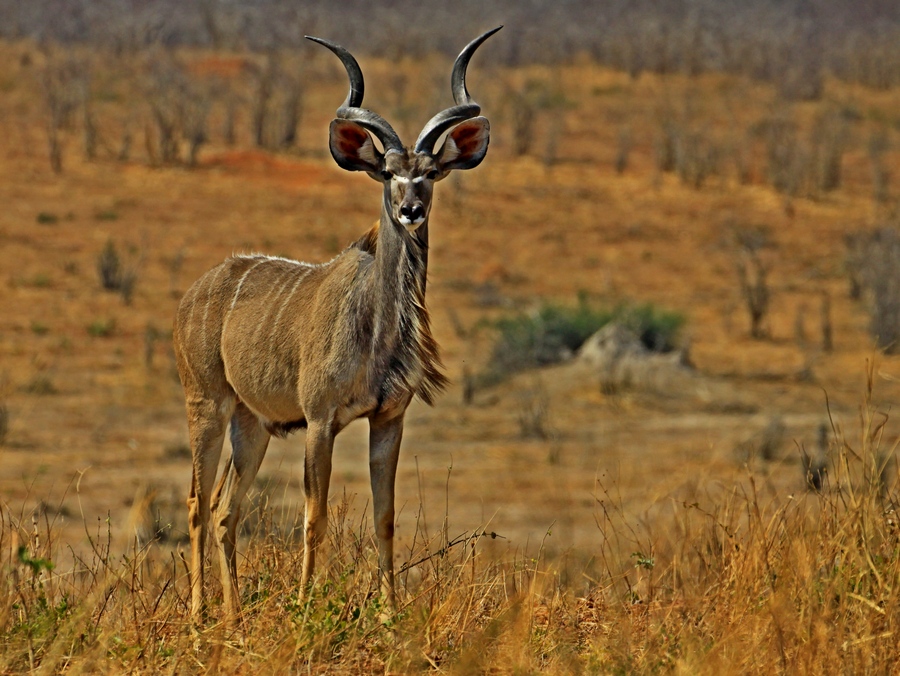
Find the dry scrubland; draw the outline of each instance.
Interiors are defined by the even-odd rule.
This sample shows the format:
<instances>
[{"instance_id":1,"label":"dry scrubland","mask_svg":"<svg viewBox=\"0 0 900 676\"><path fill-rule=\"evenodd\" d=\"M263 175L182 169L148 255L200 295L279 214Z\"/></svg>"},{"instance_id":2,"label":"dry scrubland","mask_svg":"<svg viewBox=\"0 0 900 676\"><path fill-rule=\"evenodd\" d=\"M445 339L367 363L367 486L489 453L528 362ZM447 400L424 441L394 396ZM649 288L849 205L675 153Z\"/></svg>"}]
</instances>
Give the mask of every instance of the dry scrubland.
<instances>
[{"instance_id":1,"label":"dry scrubland","mask_svg":"<svg viewBox=\"0 0 900 676\"><path fill-rule=\"evenodd\" d=\"M788 102L770 85L733 75L626 75L579 59L566 66L504 69L477 57L468 84L493 124L493 146L482 168L439 185L433 215L429 302L452 386L435 408L411 407L398 477L400 608L391 616L377 598L370 532L364 424L352 425L337 442L327 560L307 602L298 600L302 435L272 444L247 507L241 547L246 626L232 633L217 625L218 605L197 631L188 626L185 551L190 454L169 341L170 320L181 293L201 273L234 251L258 251L316 261L329 259L377 218L378 189L367 177L342 173L327 155L327 122L345 93L343 75L328 54L278 66L298 80L298 134L280 151L260 147L286 144L252 123L266 58L200 52L104 57L43 51L28 43L0 44L0 134L0 270L3 312L0 316L0 498L0 672L169 672L284 670L323 673L631 673L887 673L900 658L900 547L896 518L896 423L889 415L900 394L900 361L879 353L870 332L870 289L853 299L849 274L875 270L872 259L853 264L846 236L895 219L900 89L870 89L829 78L814 101ZM551 301L574 305L579 294L597 308L635 301L681 312L693 369L671 380L648 378L612 383L577 361L519 373L490 385L482 378L496 334L489 322ZM369 106L385 115L407 140L447 99L448 58L432 56L399 64L364 58ZM199 104L178 108L175 145L166 150L165 112L187 89L167 88L175 73L187 78ZM90 111L65 99L77 78L65 75L68 62L91 64ZM753 339L740 271L771 297ZM119 259L118 291L102 291L98 270L105 251ZM808 490L807 456L828 469L820 491ZM283 79L268 110L291 110ZM189 134L190 110L202 109L203 134ZM52 138L61 172L51 170Z\"/></svg>"}]
</instances>

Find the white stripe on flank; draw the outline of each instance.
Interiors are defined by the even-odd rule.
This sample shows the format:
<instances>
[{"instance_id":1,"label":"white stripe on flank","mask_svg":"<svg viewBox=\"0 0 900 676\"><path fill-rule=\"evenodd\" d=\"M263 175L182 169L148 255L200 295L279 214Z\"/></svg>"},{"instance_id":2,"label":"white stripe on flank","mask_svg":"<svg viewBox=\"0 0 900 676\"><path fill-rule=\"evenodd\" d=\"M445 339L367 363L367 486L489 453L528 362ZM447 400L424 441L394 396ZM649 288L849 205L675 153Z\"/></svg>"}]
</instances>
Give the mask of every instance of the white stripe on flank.
<instances>
[{"instance_id":1,"label":"white stripe on flank","mask_svg":"<svg viewBox=\"0 0 900 676\"><path fill-rule=\"evenodd\" d=\"M207 329L209 308L212 298L212 290L216 285L218 279L224 270L225 265L221 265L207 288L207 294L206 301L204 305L203 320L201 326L201 343L205 344L207 337Z\"/></svg>"},{"instance_id":2,"label":"white stripe on flank","mask_svg":"<svg viewBox=\"0 0 900 676\"><path fill-rule=\"evenodd\" d=\"M276 284L272 284L265 296L258 304L265 308L265 312L256 327L253 333L252 342L255 345L262 330L268 327L268 318L274 311L274 305L270 305L269 301L272 297L276 298L282 294L284 290L291 281L289 276L285 274L286 279L276 291Z\"/></svg>"},{"instance_id":3,"label":"white stripe on flank","mask_svg":"<svg viewBox=\"0 0 900 676\"><path fill-rule=\"evenodd\" d=\"M267 260L264 258L258 261L255 265L249 267L241 277L237 285L228 311L223 319L222 332L223 337L232 312L234 308L244 282L250 273L257 267Z\"/></svg>"},{"instance_id":4,"label":"white stripe on flank","mask_svg":"<svg viewBox=\"0 0 900 676\"><path fill-rule=\"evenodd\" d=\"M247 259L253 259L262 258L271 261L279 261L293 264L298 266L307 267L316 267L316 264L296 260L285 257L268 255L260 253L252 253L248 254L239 254L232 256L236 258Z\"/></svg>"},{"instance_id":5,"label":"white stripe on flank","mask_svg":"<svg viewBox=\"0 0 900 676\"><path fill-rule=\"evenodd\" d=\"M270 333L270 335L273 339L277 333L278 325L285 308L296 291L301 281L305 279L307 273L300 274L290 291L284 298L273 323Z\"/></svg>"}]
</instances>

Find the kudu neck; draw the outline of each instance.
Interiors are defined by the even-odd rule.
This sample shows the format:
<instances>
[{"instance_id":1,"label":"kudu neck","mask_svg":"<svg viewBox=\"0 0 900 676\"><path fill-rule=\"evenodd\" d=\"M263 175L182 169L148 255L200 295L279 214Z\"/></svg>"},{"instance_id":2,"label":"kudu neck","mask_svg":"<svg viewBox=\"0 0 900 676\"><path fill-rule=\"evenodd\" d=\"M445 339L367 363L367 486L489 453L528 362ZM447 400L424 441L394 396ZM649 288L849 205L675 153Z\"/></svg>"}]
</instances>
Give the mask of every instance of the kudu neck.
<instances>
[{"instance_id":1,"label":"kudu neck","mask_svg":"<svg viewBox=\"0 0 900 676\"><path fill-rule=\"evenodd\" d=\"M397 279L398 275L405 275L406 279L414 280L424 297L428 260L429 236L429 216L412 232L393 218L392 211L386 195L383 201L377 241L376 258L376 274L386 280Z\"/></svg>"},{"instance_id":2,"label":"kudu neck","mask_svg":"<svg viewBox=\"0 0 900 676\"><path fill-rule=\"evenodd\" d=\"M431 333L429 316L425 304L425 295L428 257L428 218L413 233L394 220L385 200L375 248L372 280L376 298L373 326L373 347L383 361L373 365L375 374L382 373L388 376L382 385L380 397L390 398L395 393L405 392L415 394L427 404L432 404L436 395L445 387L447 380L440 371L439 349Z\"/></svg>"}]
</instances>

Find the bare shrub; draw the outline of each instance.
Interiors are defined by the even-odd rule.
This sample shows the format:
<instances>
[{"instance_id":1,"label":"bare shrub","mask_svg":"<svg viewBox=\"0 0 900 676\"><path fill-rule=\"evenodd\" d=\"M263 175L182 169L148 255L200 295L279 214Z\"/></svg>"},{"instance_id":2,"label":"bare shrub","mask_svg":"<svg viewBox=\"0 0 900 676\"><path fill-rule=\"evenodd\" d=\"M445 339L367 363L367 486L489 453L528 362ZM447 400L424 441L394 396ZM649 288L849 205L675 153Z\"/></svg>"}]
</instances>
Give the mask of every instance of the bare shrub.
<instances>
[{"instance_id":1,"label":"bare shrub","mask_svg":"<svg viewBox=\"0 0 900 676\"><path fill-rule=\"evenodd\" d=\"M811 101L820 99L824 91L824 75L821 56L814 36L808 34L789 37L789 46L782 50L774 73L779 93L784 99L798 101Z\"/></svg>"},{"instance_id":2,"label":"bare shrub","mask_svg":"<svg viewBox=\"0 0 900 676\"><path fill-rule=\"evenodd\" d=\"M198 157L201 146L208 142L208 118L212 102L210 92L200 84L186 81L181 104L182 135L188 146L188 153L187 164L192 167L197 165Z\"/></svg>"},{"instance_id":3,"label":"bare shrub","mask_svg":"<svg viewBox=\"0 0 900 676\"><path fill-rule=\"evenodd\" d=\"M237 141L236 119L239 102L239 96L229 88L224 92L224 103L225 109L222 130L223 141L229 146L233 146Z\"/></svg>"},{"instance_id":4,"label":"bare shrub","mask_svg":"<svg viewBox=\"0 0 900 676\"><path fill-rule=\"evenodd\" d=\"M827 479L829 446L828 427L823 423L818 427L816 448L809 454L803 446L800 447L801 455L801 465L804 475L804 480L808 490L818 492L822 490Z\"/></svg>"},{"instance_id":5,"label":"bare shrub","mask_svg":"<svg viewBox=\"0 0 900 676\"><path fill-rule=\"evenodd\" d=\"M783 110L763 122L762 128L766 142L767 176L770 183L777 191L792 196L797 195L803 183L804 152L799 139L798 125L791 116Z\"/></svg>"},{"instance_id":6,"label":"bare shrub","mask_svg":"<svg viewBox=\"0 0 900 676\"><path fill-rule=\"evenodd\" d=\"M785 440L786 430L785 424L780 416L774 415L768 419L766 426L738 445L734 452L741 463L752 463L756 458L768 462L778 459Z\"/></svg>"},{"instance_id":7,"label":"bare shrub","mask_svg":"<svg viewBox=\"0 0 900 676\"><path fill-rule=\"evenodd\" d=\"M835 62L837 74L844 79L857 82L873 89L886 90L897 85L900 80L900 44L898 27L890 22L879 21L877 25L871 26L866 30L854 29L839 46L839 55Z\"/></svg>"},{"instance_id":8,"label":"bare shrub","mask_svg":"<svg viewBox=\"0 0 900 676\"><path fill-rule=\"evenodd\" d=\"M806 318L807 308L805 303L800 303L795 310L794 333L795 339L798 344L802 346L807 343Z\"/></svg>"},{"instance_id":9,"label":"bare shrub","mask_svg":"<svg viewBox=\"0 0 900 676\"><path fill-rule=\"evenodd\" d=\"M769 264L763 259L763 250L772 246L766 227L735 226L733 230L735 245L735 263L741 295L750 318L750 336L756 339L762 339L768 336L766 321L770 306L771 290L768 282Z\"/></svg>"},{"instance_id":10,"label":"bare shrub","mask_svg":"<svg viewBox=\"0 0 900 676\"><path fill-rule=\"evenodd\" d=\"M150 60L145 86L145 93L151 112L152 119L155 126L157 146L160 161L165 164L173 164L178 162L180 158L179 140L183 121L183 98L187 87L184 69L171 54L163 52L155 55Z\"/></svg>"},{"instance_id":11,"label":"bare shrub","mask_svg":"<svg viewBox=\"0 0 900 676\"><path fill-rule=\"evenodd\" d=\"M281 85L280 89L282 98L278 126L278 134L277 143L279 148L290 148L296 144L298 128L302 119L302 107L304 99L304 89L302 81L299 76L283 73L280 81Z\"/></svg>"},{"instance_id":12,"label":"bare shrub","mask_svg":"<svg viewBox=\"0 0 900 676\"><path fill-rule=\"evenodd\" d=\"M733 155L738 182L742 185L747 185L751 183L753 176L752 156L753 146L753 136L752 131L744 134L742 138L737 139L731 146L731 150Z\"/></svg>"},{"instance_id":13,"label":"bare shrub","mask_svg":"<svg viewBox=\"0 0 900 676\"><path fill-rule=\"evenodd\" d=\"M275 52L268 52L264 65L251 69L254 81L251 105L251 134L257 147L269 149L282 149L294 146L297 140L297 131L302 118L302 108L304 97L304 84L301 76L288 72L283 63L285 57Z\"/></svg>"},{"instance_id":14,"label":"bare shrub","mask_svg":"<svg viewBox=\"0 0 900 676\"><path fill-rule=\"evenodd\" d=\"M184 248L179 248L174 254L166 260L169 271L169 295L174 298L179 298L181 294L179 287L180 274L185 260L186 252Z\"/></svg>"},{"instance_id":15,"label":"bare shrub","mask_svg":"<svg viewBox=\"0 0 900 676\"><path fill-rule=\"evenodd\" d=\"M654 147L657 169L662 172L669 172L674 171L677 165L677 150L679 141L680 131L679 126L671 115L664 115L661 120L654 143Z\"/></svg>"},{"instance_id":16,"label":"bare shrub","mask_svg":"<svg viewBox=\"0 0 900 676\"><path fill-rule=\"evenodd\" d=\"M629 162L629 157L633 143L631 131L629 127L624 127L618 131L615 161L614 165L616 173L621 175L627 170Z\"/></svg>"},{"instance_id":17,"label":"bare shrub","mask_svg":"<svg viewBox=\"0 0 900 676\"><path fill-rule=\"evenodd\" d=\"M549 418L550 401L548 394L539 379L534 385L519 395L518 400L517 420L521 437L525 439L538 439L545 440L551 437Z\"/></svg>"},{"instance_id":18,"label":"bare shrub","mask_svg":"<svg viewBox=\"0 0 900 676\"><path fill-rule=\"evenodd\" d=\"M679 134L676 143L675 166L682 183L699 190L704 184L708 177L718 173L720 153L718 146L709 136L707 130L695 129Z\"/></svg>"},{"instance_id":19,"label":"bare shrub","mask_svg":"<svg viewBox=\"0 0 900 676\"><path fill-rule=\"evenodd\" d=\"M868 244L868 233L863 231L856 231L845 235L844 242L846 250L844 258L844 270L848 280L848 295L853 300L861 300L865 283L864 277L865 271L865 263Z\"/></svg>"},{"instance_id":20,"label":"bare shrub","mask_svg":"<svg viewBox=\"0 0 900 676\"><path fill-rule=\"evenodd\" d=\"M831 352L833 349L833 326L831 308L831 301L828 292L822 294L820 309L820 323L822 342L822 348L824 352Z\"/></svg>"},{"instance_id":21,"label":"bare shrub","mask_svg":"<svg viewBox=\"0 0 900 676\"><path fill-rule=\"evenodd\" d=\"M10 415L9 409L5 401L0 400L0 446L2 446L6 439L9 431Z\"/></svg>"},{"instance_id":22,"label":"bare shrub","mask_svg":"<svg viewBox=\"0 0 900 676\"><path fill-rule=\"evenodd\" d=\"M900 351L900 232L894 223L865 232L856 233L847 239L848 249L847 267L851 278L851 285L856 284L860 293L869 306L870 322L870 331L879 347L890 353Z\"/></svg>"},{"instance_id":23,"label":"bare shrub","mask_svg":"<svg viewBox=\"0 0 900 676\"><path fill-rule=\"evenodd\" d=\"M47 50L47 63L40 76L46 116L46 126L50 164L55 174L63 171L61 130L72 124L73 118L83 97L85 73L85 66L70 54L59 54L52 50Z\"/></svg>"},{"instance_id":24,"label":"bare shrub","mask_svg":"<svg viewBox=\"0 0 900 676\"><path fill-rule=\"evenodd\" d=\"M544 147L544 159L550 158L555 162L558 140L564 128L562 112L569 104L558 82L549 82L543 79L531 78L518 85L508 84L505 93L504 107L512 125L513 155L519 157L531 153L538 136L536 132L543 121L547 118L548 139Z\"/></svg>"},{"instance_id":25,"label":"bare shrub","mask_svg":"<svg viewBox=\"0 0 900 676\"><path fill-rule=\"evenodd\" d=\"M814 178L814 189L818 191L829 192L840 187L842 176L842 162L848 139L847 123L837 111L830 110L818 118L811 132L811 144L813 151L813 164L811 168Z\"/></svg>"},{"instance_id":26,"label":"bare shrub","mask_svg":"<svg viewBox=\"0 0 900 676\"><path fill-rule=\"evenodd\" d=\"M101 285L104 290L120 294L126 305L130 305L138 276L139 261L127 266L122 263L117 249L113 240L109 239L97 259L97 270Z\"/></svg>"},{"instance_id":27,"label":"bare shrub","mask_svg":"<svg viewBox=\"0 0 900 676\"><path fill-rule=\"evenodd\" d=\"M891 149L888 134L885 129L878 129L871 134L868 143L868 154L871 165L873 190L872 195L877 206L887 203L890 197L890 183L891 175L890 170L885 161L885 154Z\"/></svg>"},{"instance_id":28,"label":"bare shrub","mask_svg":"<svg viewBox=\"0 0 900 676\"><path fill-rule=\"evenodd\" d=\"M167 334L156 327L152 322L148 322L145 328L144 335L144 359L145 367L149 369L152 368L154 355L156 351L156 344L160 341L168 338Z\"/></svg>"},{"instance_id":29,"label":"bare shrub","mask_svg":"<svg viewBox=\"0 0 900 676\"><path fill-rule=\"evenodd\" d=\"M518 157L529 153L533 141L534 127L536 116L536 108L534 103L524 90L511 90L508 95L511 112L513 147L513 154Z\"/></svg>"},{"instance_id":30,"label":"bare shrub","mask_svg":"<svg viewBox=\"0 0 900 676\"><path fill-rule=\"evenodd\" d=\"M251 128L252 136L257 147L266 147L267 141L266 134L270 112L270 103L273 93L277 67L277 56L271 52L267 57L264 67L253 69L255 81L252 105L251 122Z\"/></svg>"},{"instance_id":31,"label":"bare shrub","mask_svg":"<svg viewBox=\"0 0 900 676\"><path fill-rule=\"evenodd\" d=\"M83 142L85 157L89 160L95 160L99 141L97 124L94 113L90 71L85 66L78 82L79 97L82 114L82 124Z\"/></svg>"},{"instance_id":32,"label":"bare shrub","mask_svg":"<svg viewBox=\"0 0 900 676\"><path fill-rule=\"evenodd\" d=\"M10 385L6 373L0 373L0 446L2 446L9 435L11 415L7 402L7 398L10 390Z\"/></svg>"},{"instance_id":33,"label":"bare shrub","mask_svg":"<svg viewBox=\"0 0 900 676\"><path fill-rule=\"evenodd\" d=\"M97 267L102 288L111 291L119 290L121 283L122 269L120 260L115 245L110 238L107 242L97 261Z\"/></svg>"}]
</instances>

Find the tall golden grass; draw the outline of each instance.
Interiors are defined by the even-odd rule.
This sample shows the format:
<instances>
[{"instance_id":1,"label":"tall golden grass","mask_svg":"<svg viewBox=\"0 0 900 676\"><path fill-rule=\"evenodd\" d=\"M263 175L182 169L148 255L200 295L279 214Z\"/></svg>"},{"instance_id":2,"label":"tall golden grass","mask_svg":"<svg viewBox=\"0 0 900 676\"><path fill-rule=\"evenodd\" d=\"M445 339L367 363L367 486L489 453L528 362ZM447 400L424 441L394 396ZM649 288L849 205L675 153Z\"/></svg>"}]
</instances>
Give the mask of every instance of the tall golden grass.
<instances>
[{"instance_id":1,"label":"tall golden grass","mask_svg":"<svg viewBox=\"0 0 900 676\"><path fill-rule=\"evenodd\" d=\"M453 537L445 529L430 541L418 534L399 573L399 607L393 613L377 594L377 568L367 522L346 498L333 508L326 564L306 600L298 587L301 550L296 539L301 522L261 503L244 521L253 525L242 565L244 623L233 631L219 623L219 590L211 586L209 614L200 626L190 625L186 565L177 550L153 540L116 549L108 523L84 524L92 546L81 556L59 542L48 509L40 519L2 508L0 532L0 672L73 673L246 673L256 669L268 673L611 673L891 673L900 661L900 532L897 520L895 447L887 442L887 415L875 407L872 396L874 369L870 369L857 432L832 428L829 473L820 492L780 494L753 472L708 503L671 503L643 519L627 517L613 486L597 484L597 545L588 560L575 554L547 558L542 545L490 559L478 543L484 531Z\"/></svg>"}]
</instances>

